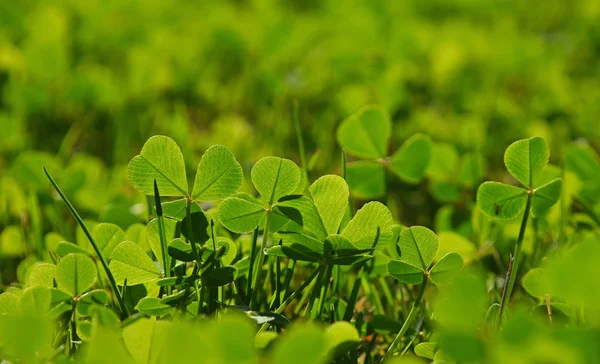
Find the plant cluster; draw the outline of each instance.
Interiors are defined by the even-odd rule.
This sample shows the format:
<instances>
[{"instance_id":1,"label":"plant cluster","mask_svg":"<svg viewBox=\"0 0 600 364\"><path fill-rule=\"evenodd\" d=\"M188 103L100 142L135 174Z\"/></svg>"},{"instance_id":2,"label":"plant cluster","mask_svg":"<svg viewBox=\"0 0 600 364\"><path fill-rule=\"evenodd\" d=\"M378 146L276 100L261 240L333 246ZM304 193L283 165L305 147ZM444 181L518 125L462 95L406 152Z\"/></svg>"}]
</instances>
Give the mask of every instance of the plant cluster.
<instances>
[{"instance_id":1,"label":"plant cluster","mask_svg":"<svg viewBox=\"0 0 600 364\"><path fill-rule=\"evenodd\" d=\"M72 169L55 176L52 162L31 171L15 168L40 186L26 197L29 227L25 238L19 225L8 225L1 233L0 253L4 262L17 262L15 282L0 293L0 357L14 362L159 363L165 362L282 363L419 363L490 363L523 362L590 363L599 359L600 315L597 260L600 256L597 213L600 166L598 155L584 144L570 144L559 167L549 163L550 151L545 139L537 137L516 141L506 148L503 161L512 179L485 182L485 161L478 151L467 152L462 158L448 151L452 148L421 133L410 137L389 157L391 123L382 109L369 105L343 121L336 132L341 152L341 175L329 174L313 179L308 170L301 130L297 134L302 163L270 155L254 163L249 174L252 189L244 187L244 169L229 149L219 144L208 148L200 160L190 189L183 153L173 138L159 135L149 138L138 155L131 159L124 173L145 203L138 206L147 222L133 223L117 210L108 213L113 222L97 222L84 218L69 198L86 190ZM424 184L448 204L437 213L435 231L423 226L403 226L392 213L391 184L398 177L407 189ZM77 231L69 233L68 214L77 225ZM56 225L63 230L46 232L43 227ZM457 225L459 210L469 211ZM379 199L363 203L366 196ZM49 180L53 193L46 194Z\"/></svg>"}]
</instances>

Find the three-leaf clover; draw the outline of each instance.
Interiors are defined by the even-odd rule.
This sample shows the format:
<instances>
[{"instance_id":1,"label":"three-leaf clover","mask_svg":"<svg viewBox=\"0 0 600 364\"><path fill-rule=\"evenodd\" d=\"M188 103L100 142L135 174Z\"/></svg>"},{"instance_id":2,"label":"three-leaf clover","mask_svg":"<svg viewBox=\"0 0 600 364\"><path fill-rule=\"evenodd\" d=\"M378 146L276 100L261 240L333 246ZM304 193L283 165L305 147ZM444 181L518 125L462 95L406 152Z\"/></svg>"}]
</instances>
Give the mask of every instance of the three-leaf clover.
<instances>
[{"instance_id":1,"label":"three-leaf clover","mask_svg":"<svg viewBox=\"0 0 600 364\"><path fill-rule=\"evenodd\" d=\"M234 233L247 233L256 228L272 212L274 207L285 197L293 193L300 182L301 173L297 165L292 160L276 157L265 157L255 164L251 172L251 179L260 196L260 200L248 195L240 195L226 199L219 205L219 215L222 225Z\"/></svg>"},{"instance_id":2,"label":"three-leaf clover","mask_svg":"<svg viewBox=\"0 0 600 364\"><path fill-rule=\"evenodd\" d=\"M286 257L293 259L317 262L325 260L327 264L334 264L345 265L354 263L359 260L365 259L364 253L373 249L379 241L386 241L391 240L393 219L390 211L382 204L378 202L370 202L363 206L340 233L340 227L348 205L349 189L344 179L335 175L326 175L315 181L309 188L309 196L294 195L279 202L276 212L285 216L298 226L299 230L288 225L288 231L278 233L276 237L284 243L280 246L276 246L270 249L267 254Z\"/></svg>"},{"instance_id":3,"label":"three-leaf clover","mask_svg":"<svg viewBox=\"0 0 600 364\"><path fill-rule=\"evenodd\" d=\"M423 178L430 161L432 144L429 136L422 134L416 134L404 142L400 148L392 155L388 156L389 141L391 136L392 126L391 122L382 109L376 106L368 106L361 109L344 120L337 130L337 140L341 147L361 160L349 163L347 170L347 180L353 195L362 198L375 198L383 196L386 190L386 168L405 182L415 184L420 182Z\"/></svg>"},{"instance_id":4,"label":"three-leaf clover","mask_svg":"<svg viewBox=\"0 0 600 364\"><path fill-rule=\"evenodd\" d=\"M436 264L431 267L439 247L439 240L435 233L426 227L418 226L415 226L404 229L400 234L398 244L400 259L388 262L388 271L391 276L403 283L410 284L422 284L426 275L432 283L438 285L442 285L450 282L456 273L459 272L463 265L463 260L459 253L454 252L450 252L443 256Z\"/></svg>"},{"instance_id":5,"label":"three-leaf clover","mask_svg":"<svg viewBox=\"0 0 600 364\"><path fill-rule=\"evenodd\" d=\"M479 188L477 195L477 203L482 212L490 217L502 219L511 219L517 217L526 207L529 199L532 216L543 216L557 202L560 197L562 186L562 180L557 178L540 185L542 172L548 163L549 157L549 147L543 138L539 137L520 140L510 145L506 150L504 157L504 163L510 173L524 187L517 187L497 182L485 182Z\"/></svg>"}]
</instances>

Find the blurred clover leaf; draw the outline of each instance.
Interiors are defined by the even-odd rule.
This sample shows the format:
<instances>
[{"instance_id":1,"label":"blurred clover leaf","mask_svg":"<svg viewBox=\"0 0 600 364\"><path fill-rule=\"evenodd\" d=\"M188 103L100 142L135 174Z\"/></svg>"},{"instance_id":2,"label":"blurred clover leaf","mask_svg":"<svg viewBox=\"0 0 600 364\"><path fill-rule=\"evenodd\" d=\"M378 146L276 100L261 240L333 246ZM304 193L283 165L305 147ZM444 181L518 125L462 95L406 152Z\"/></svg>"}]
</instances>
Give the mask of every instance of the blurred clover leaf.
<instances>
[{"instance_id":1,"label":"blurred clover leaf","mask_svg":"<svg viewBox=\"0 0 600 364\"><path fill-rule=\"evenodd\" d=\"M385 194L386 186L386 168L407 183L415 184L420 182L423 178L430 161L432 145L430 137L423 134L415 134L403 143L393 155L388 156L389 143L392 127L390 120L382 109L376 106L367 106L357 111L342 122L337 131L337 138L339 145L349 153L361 159L357 161L349 163L347 171L348 183L353 194L364 199L381 197Z\"/></svg>"}]
</instances>

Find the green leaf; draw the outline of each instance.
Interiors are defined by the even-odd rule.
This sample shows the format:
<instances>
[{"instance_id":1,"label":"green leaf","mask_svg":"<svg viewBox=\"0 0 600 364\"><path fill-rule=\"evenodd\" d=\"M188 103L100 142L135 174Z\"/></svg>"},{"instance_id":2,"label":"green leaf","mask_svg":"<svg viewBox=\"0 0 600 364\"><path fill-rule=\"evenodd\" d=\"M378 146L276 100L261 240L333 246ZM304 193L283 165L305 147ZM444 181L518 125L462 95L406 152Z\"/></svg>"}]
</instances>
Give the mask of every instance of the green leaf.
<instances>
[{"instance_id":1,"label":"green leaf","mask_svg":"<svg viewBox=\"0 0 600 364\"><path fill-rule=\"evenodd\" d=\"M598 183L600 180L600 164L597 153L595 151L591 146L584 144L574 143L568 147L566 153L566 165L567 169L573 171L581 181L586 182Z\"/></svg>"},{"instance_id":2,"label":"green leaf","mask_svg":"<svg viewBox=\"0 0 600 364\"><path fill-rule=\"evenodd\" d=\"M450 252L444 256L431 268L430 272L430 279L434 284L439 285L443 285L449 283L462 268L464 264L462 257L458 253L454 252Z\"/></svg>"},{"instance_id":3,"label":"green leaf","mask_svg":"<svg viewBox=\"0 0 600 364\"><path fill-rule=\"evenodd\" d=\"M61 258L56 267L56 275L55 277L58 287L73 296L77 296L86 291L94 284L97 274L96 266L92 260L86 255L74 253Z\"/></svg>"},{"instance_id":4,"label":"green leaf","mask_svg":"<svg viewBox=\"0 0 600 364\"><path fill-rule=\"evenodd\" d=\"M166 304L160 302L160 299L153 297L145 297L140 300L136 306L136 309L140 312L153 316L163 316L174 312L174 308Z\"/></svg>"},{"instance_id":5,"label":"green leaf","mask_svg":"<svg viewBox=\"0 0 600 364\"><path fill-rule=\"evenodd\" d=\"M371 248L377 237L377 233L378 227L380 232L377 247L382 249L393 236L392 228L393 222L393 218L391 213L386 206L378 202L369 202L362 207L348 224L341 234L355 245L359 249L367 249Z\"/></svg>"},{"instance_id":6,"label":"green leaf","mask_svg":"<svg viewBox=\"0 0 600 364\"><path fill-rule=\"evenodd\" d=\"M521 188L508 185L496 182L485 182L479 187L477 195L477 203L482 212L489 217L501 219L511 219L517 217L525 207L527 196L527 191Z\"/></svg>"},{"instance_id":7,"label":"green leaf","mask_svg":"<svg viewBox=\"0 0 600 364\"><path fill-rule=\"evenodd\" d=\"M333 234L337 233L341 222L345 213L348 204L349 192L348 185L344 179L335 175L326 175L318 179L310 186L309 191L316 207L327 235Z\"/></svg>"},{"instance_id":8,"label":"green leaf","mask_svg":"<svg viewBox=\"0 0 600 364\"><path fill-rule=\"evenodd\" d=\"M170 138L165 136L152 136L144 145L139 155L134 157L129 163L127 170L128 177L136 190L146 195L154 195L154 180L156 180L158 185L161 196L186 196L188 192L188 187L186 175L184 159L180 149L176 142Z\"/></svg>"},{"instance_id":9,"label":"green leaf","mask_svg":"<svg viewBox=\"0 0 600 364\"><path fill-rule=\"evenodd\" d=\"M534 187L542 170L548 162L550 153L549 148L545 140L540 137L532 137L534 138L520 140L513 143L506 149L504 156L504 162L509 172L522 184L527 187Z\"/></svg>"},{"instance_id":10,"label":"green leaf","mask_svg":"<svg viewBox=\"0 0 600 364\"><path fill-rule=\"evenodd\" d=\"M22 314L38 316L45 316L49 314L51 309L64 302L71 304L72 297L68 294L57 289L50 289L42 287L32 287L24 290L19 299L19 310ZM72 307L67 307L68 311Z\"/></svg>"},{"instance_id":11,"label":"green leaf","mask_svg":"<svg viewBox=\"0 0 600 364\"><path fill-rule=\"evenodd\" d=\"M4 314L13 316L18 314L19 310L18 306L19 304L19 297L12 293L8 292L3 292L5 293L0 294L0 315Z\"/></svg>"},{"instance_id":12,"label":"green leaf","mask_svg":"<svg viewBox=\"0 0 600 364\"><path fill-rule=\"evenodd\" d=\"M439 260L447 254L453 251L461 255L464 262L470 262L475 256L477 252L477 246L459 234L448 231L443 231L438 234L439 240L439 248L435 260Z\"/></svg>"},{"instance_id":13,"label":"green leaf","mask_svg":"<svg viewBox=\"0 0 600 364\"><path fill-rule=\"evenodd\" d=\"M114 224L108 223L101 223L93 227L92 234L98 246L102 251L105 256L110 258L115 247L119 244L125 240L125 232L118 226ZM93 252L93 248L90 246L89 252Z\"/></svg>"},{"instance_id":14,"label":"green leaf","mask_svg":"<svg viewBox=\"0 0 600 364\"><path fill-rule=\"evenodd\" d=\"M431 157L429 165L426 172L431 179L437 181L445 181L454 180L456 177L458 169L459 157L455 147L453 145L446 143L433 143L431 153Z\"/></svg>"},{"instance_id":15,"label":"green leaf","mask_svg":"<svg viewBox=\"0 0 600 364\"><path fill-rule=\"evenodd\" d=\"M327 346L325 334L315 326L306 324L302 325L293 326L289 333L286 333L276 345L273 351L272 360L273 363L299 364L317 364L325 362Z\"/></svg>"},{"instance_id":16,"label":"green leaf","mask_svg":"<svg viewBox=\"0 0 600 364\"><path fill-rule=\"evenodd\" d=\"M396 333L400 331L402 326L402 323L386 315L377 314L372 317L371 323L374 329L377 333L384 334Z\"/></svg>"},{"instance_id":17,"label":"green leaf","mask_svg":"<svg viewBox=\"0 0 600 364\"><path fill-rule=\"evenodd\" d=\"M350 323L346 321L338 321L329 326L325 331L325 340L328 351L331 358L335 358L342 354L354 349L360 342L360 337L356 328Z\"/></svg>"},{"instance_id":18,"label":"green leaf","mask_svg":"<svg viewBox=\"0 0 600 364\"><path fill-rule=\"evenodd\" d=\"M150 361L151 346L154 334L156 319L155 317L145 318L147 317L143 317L126 326L123 329L123 337L125 345L136 363L143 364L152 362Z\"/></svg>"},{"instance_id":19,"label":"green leaf","mask_svg":"<svg viewBox=\"0 0 600 364\"><path fill-rule=\"evenodd\" d=\"M287 258L299 261L318 262L321 257L321 254L311 251L307 249L303 249L303 245L294 244L290 245L279 245L271 247L267 251L267 256L275 256L283 258Z\"/></svg>"},{"instance_id":20,"label":"green leaf","mask_svg":"<svg viewBox=\"0 0 600 364\"><path fill-rule=\"evenodd\" d=\"M414 350L416 355L429 359L433 359L438 346L438 342L423 342L415 346Z\"/></svg>"},{"instance_id":21,"label":"green leaf","mask_svg":"<svg viewBox=\"0 0 600 364\"><path fill-rule=\"evenodd\" d=\"M123 285L124 281L127 280L127 285L130 286L145 283L156 280L160 277L161 272L157 266L146 254L143 249L133 242L125 241L120 244L115 248L112 256L112 260L109 266L114 276L115 280L119 285Z\"/></svg>"},{"instance_id":22,"label":"green leaf","mask_svg":"<svg viewBox=\"0 0 600 364\"><path fill-rule=\"evenodd\" d=\"M86 293L81 296L77 304L77 312L81 315L86 316L90 314L90 308L94 305L104 306L108 303L109 299L109 295L107 291L101 289L97 289Z\"/></svg>"},{"instance_id":23,"label":"green leaf","mask_svg":"<svg viewBox=\"0 0 600 364\"><path fill-rule=\"evenodd\" d=\"M63 241L58 244L56 249L56 253L58 257L63 257L69 254L74 253L79 253L89 255L89 252L77 245L64 241Z\"/></svg>"},{"instance_id":24,"label":"green leaf","mask_svg":"<svg viewBox=\"0 0 600 364\"><path fill-rule=\"evenodd\" d=\"M189 236L188 224L188 216L184 217L181 223L181 232L184 237L200 245L204 245L205 242L210 239L209 232L209 222L207 217L203 211L199 211L190 214L190 219L192 230L192 236Z\"/></svg>"},{"instance_id":25,"label":"green leaf","mask_svg":"<svg viewBox=\"0 0 600 364\"><path fill-rule=\"evenodd\" d=\"M543 268L535 268L528 271L525 275L522 280L522 285L525 290L532 296L538 298L543 298L546 294L550 294L551 286L546 270Z\"/></svg>"},{"instance_id":26,"label":"green leaf","mask_svg":"<svg viewBox=\"0 0 600 364\"><path fill-rule=\"evenodd\" d=\"M276 215L280 214L284 215L287 219L291 220L307 231L313 234L320 239L324 239L327 235L324 224L314 202L309 197L298 195L292 195L282 198L275 206L274 212Z\"/></svg>"},{"instance_id":27,"label":"green leaf","mask_svg":"<svg viewBox=\"0 0 600 364\"><path fill-rule=\"evenodd\" d=\"M206 272L201 276L201 282L203 286L210 287L216 287L223 286L230 283L235 279L237 272L236 268L232 266L226 266L213 269Z\"/></svg>"},{"instance_id":28,"label":"green leaf","mask_svg":"<svg viewBox=\"0 0 600 364\"><path fill-rule=\"evenodd\" d=\"M562 188L562 179L556 179L540 187L536 188L532 204L532 215L538 217L542 216L549 211L552 206L560 199Z\"/></svg>"},{"instance_id":29,"label":"green leaf","mask_svg":"<svg viewBox=\"0 0 600 364\"><path fill-rule=\"evenodd\" d=\"M415 184L420 182L425 175L426 170L430 162L432 149L432 143L431 138L427 135L418 133L407 139L391 158L390 166L390 170L400 178L406 182Z\"/></svg>"},{"instance_id":30,"label":"green leaf","mask_svg":"<svg viewBox=\"0 0 600 364\"><path fill-rule=\"evenodd\" d=\"M169 244L167 250L169 255L175 259L184 262L191 262L195 260L192 247L191 245L185 242L180 238L174 238Z\"/></svg>"},{"instance_id":31,"label":"green leaf","mask_svg":"<svg viewBox=\"0 0 600 364\"><path fill-rule=\"evenodd\" d=\"M27 281L27 286L32 287L40 287L53 288L54 284L54 280L56 269L56 265L47 263L42 263L35 266L29 275Z\"/></svg>"},{"instance_id":32,"label":"green leaf","mask_svg":"<svg viewBox=\"0 0 600 364\"><path fill-rule=\"evenodd\" d=\"M160 240L159 230L158 219L153 219L148 223L147 228L147 235L148 243L154 255L158 261L163 261L162 248ZM175 235L177 227L177 221L169 219L163 219L165 232L165 235L167 242L175 238Z\"/></svg>"},{"instance_id":33,"label":"green leaf","mask_svg":"<svg viewBox=\"0 0 600 364\"><path fill-rule=\"evenodd\" d=\"M437 252L439 244L438 238L435 233L426 227L418 226L414 226L409 228L404 229L400 234L398 245L400 250L400 260L405 262L415 267L419 267L423 270L427 269L433 261Z\"/></svg>"},{"instance_id":34,"label":"green leaf","mask_svg":"<svg viewBox=\"0 0 600 364\"><path fill-rule=\"evenodd\" d=\"M177 220L182 220L186 215L186 211L187 199L184 198L171 201L161 203L162 208L163 212L163 216ZM191 203L190 213L202 211L202 209L196 201ZM156 207L153 208L156 209Z\"/></svg>"},{"instance_id":35,"label":"green leaf","mask_svg":"<svg viewBox=\"0 0 600 364\"><path fill-rule=\"evenodd\" d=\"M459 177L462 183L467 186L471 186L478 183L483 179L486 166L486 162L485 159L481 153L473 152L465 155L462 157L459 173Z\"/></svg>"},{"instance_id":36,"label":"green leaf","mask_svg":"<svg viewBox=\"0 0 600 364\"><path fill-rule=\"evenodd\" d=\"M394 260L388 262L387 269L389 274L400 282L408 284L421 284L423 281L424 273L423 269L413 266L406 262Z\"/></svg>"},{"instance_id":37,"label":"green leaf","mask_svg":"<svg viewBox=\"0 0 600 364\"><path fill-rule=\"evenodd\" d=\"M20 227L16 226L6 226L0 235L0 256L18 257L19 256L24 255L27 249L26 242L24 238L23 233Z\"/></svg>"},{"instance_id":38,"label":"green leaf","mask_svg":"<svg viewBox=\"0 0 600 364\"><path fill-rule=\"evenodd\" d=\"M290 160L277 157L265 157L257 162L252 169L251 174L252 181L256 189L260 194L262 198L268 205L272 205L282 197L292 194L296 189L300 181L300 170L296 164Z\"/></svg>"},{"instance_id":39,"label":"green leaf","mask_svg":"<svg viewBox=\"0 0 600 364\"><path fill-rule=\"evenodd\" d=\"M266 208L259 204L245 199L237 197L232 197L224 200L219 207L219 217L222 225L231 231L237 233L248 233L255 229L262 221L266 214Z\"/></svg>"},{"instance_id":40,"label":"green leaf","mask_svg":"<svg viewBox=\"0 0 600 364\"><path fill-rule=\"evenodd\" d=\"M348 164L346 172L346 178L352 195L360 199L372 199L381 197L385 195L386 187L385 167L380 162L374 161L356 161Z\"/></svg>"},{"instance_id":41,"label":"green leaf","mask_svg":"<svg viewBox=\"0 0 600 364\"><path fill-rule=\"evenodd\" d=\"M192 198L197 200L210 201L224 198L232 195L241 187L243 176L242 168L231 151L226 147L219 145L215 145L208 149L204 154L198 166L192 193Z\"/></svg>"},{"instance_id":42,"label":"green leaf","mask_svg":"<svg viewBox=\"0 0 600 364\"><path fill-rule=\"evenodd\" d=\"M368 106L361 109L344 120L337 130L337 138L339 145L349 153L362 158L369 159L383 158L387 156L387 149L388 143L391 133L391 122L382 109L376 106Z\"/></svg>"}]
</instances>

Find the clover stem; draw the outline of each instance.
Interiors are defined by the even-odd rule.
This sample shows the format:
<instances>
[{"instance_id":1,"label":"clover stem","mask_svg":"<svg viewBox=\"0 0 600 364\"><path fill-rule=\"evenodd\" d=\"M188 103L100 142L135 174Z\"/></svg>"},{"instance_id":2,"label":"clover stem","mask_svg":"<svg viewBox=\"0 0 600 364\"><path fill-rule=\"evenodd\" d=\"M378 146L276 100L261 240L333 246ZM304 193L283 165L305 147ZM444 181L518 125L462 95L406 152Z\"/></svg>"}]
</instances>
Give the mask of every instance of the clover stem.
<instances>
[{"instance_id":1,"label":"clover stem","mask_svg":"<svg viewBox=\"0 0 600 364\"><path fill-rule=\"evenodd\" d=\"M317 275L318 275L325 269L325 265L319 265L303 283L288 297L284 300L281 304L273 313L280 314L291 301L301 294L306 287L310 285ZM265 322L258 332L264 331L269 324Z\"/></svg>"},{"instance_id":2,"label":"clover stem","mask_svg":"<svg viewBox=\"0 0 600 364\"><path fill-rule=\"evenodd\" d=\"M257 310L258 309L256 301L258 292L257 288L262 278L263 272L263 266L265 262L265 249L266 249L269 236L269 229L271 221L271 209L267 209L265 227L263 231L263 238L261 244L261 248L258 254L258 263L256 268L257 270L253 285L250 308Z\"/></svg>"},{"instance_id":3,"label":"clover stem","mask_svg":"<svg viewBox=\"0 0 600 364\"><path fill-rule=\"evenodd\" d=\"M161 246L162 258L163 265L166 279L170 277L170 262L168 258L166 236L161 201L160 195L156 180L154 180L154 188L155 202L159 232L159 237ZM171 295L171 286L166 286L167 295Z\"/></svg>"},{"instance_id":4,"label":"clover stem","mask_svg":"<svg viewBox=\"0 0 600 364\"><path fill-rule=\"evenodd\" d=\"M258 237L258 233L259 227L257 226L254 231L253 235L251 248L249 268L248 272L246 292L245 291L246 297L246 305L250 305L250 301L252 296L253 286L253 269L255 260L256 252L256 248Z\"/></svg>"},{"instance_id":5,"label":"clover stem","mask_svg":"<svg viewBox=\"0 0 600 364\"><path fill-rule=\"evenodd\" d=\"M380 363L384 362L392 356L396 350L401 340L416 317L428 282L428 275L424 275L424 278L417 296L414 301L410 311L400 330L385 354Z\"/></svg>"},{"instance_id":6,"label":"clover stem","mask_svg":"<svg viewBox=\"0 0 600 364\"><path fill-rule=\"evenodd\" d=\"M523 216L519 234L515 248L514 257L514 261L511 274L509 278L506 294L502 299L501 308L505 306L510 299L514 286L518 272L518 269L522 259L521 252L524 238L526 230L527 224L531 209L532 202L534 194L533 192L529 192L528 195L524 214ZM502 315L500 315L498 321L498 330L500 327L502 319Z\"/></svg>"},{"instance_id":7,"label":"clover stem","mask_svg":"<svg viewBox=\"0 0 600 364\"><path fill-rule=\"evenodd\" d=\"M123 319L129 315L123 298L118 288L115 280L109 268L107 261L86 225L66 196L53 179L44 166L43 169L47 177L65 204L68 209L84 232L91 244L103 267L108 278L113 292L117 299L120 309L122 317Z\"/></svg>"}]
</instances>

